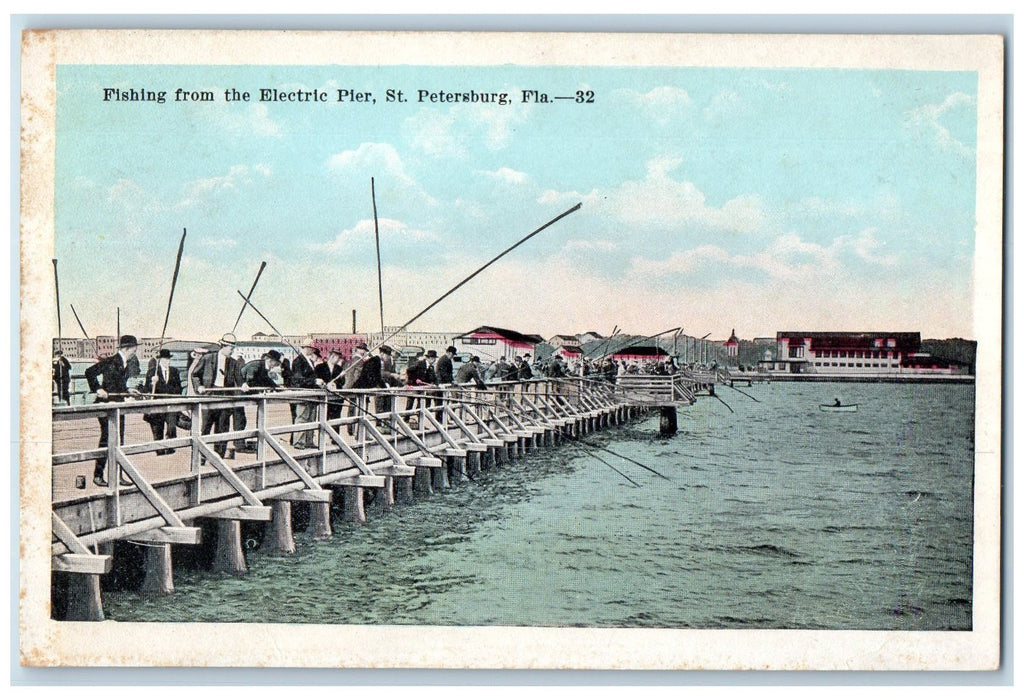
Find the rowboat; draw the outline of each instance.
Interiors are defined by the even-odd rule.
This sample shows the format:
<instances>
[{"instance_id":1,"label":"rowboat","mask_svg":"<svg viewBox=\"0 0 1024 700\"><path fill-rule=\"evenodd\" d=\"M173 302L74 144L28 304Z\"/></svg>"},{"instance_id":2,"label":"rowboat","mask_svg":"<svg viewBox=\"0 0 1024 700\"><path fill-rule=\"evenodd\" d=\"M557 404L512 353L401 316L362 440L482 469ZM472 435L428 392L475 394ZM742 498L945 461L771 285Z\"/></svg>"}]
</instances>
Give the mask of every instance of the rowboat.
<instances>
[{"instance_id":1,"label":"rowboat","mask_svg":"<svg viewBox=\"0 0 1024 700\"><path fill-rule=\"evenodd\" d=\"M858 404L846 404L842 405L826 404L819 404L819 408L821 411L834 412L856 412L858 409Z\"/></svg>"}]
</instances>

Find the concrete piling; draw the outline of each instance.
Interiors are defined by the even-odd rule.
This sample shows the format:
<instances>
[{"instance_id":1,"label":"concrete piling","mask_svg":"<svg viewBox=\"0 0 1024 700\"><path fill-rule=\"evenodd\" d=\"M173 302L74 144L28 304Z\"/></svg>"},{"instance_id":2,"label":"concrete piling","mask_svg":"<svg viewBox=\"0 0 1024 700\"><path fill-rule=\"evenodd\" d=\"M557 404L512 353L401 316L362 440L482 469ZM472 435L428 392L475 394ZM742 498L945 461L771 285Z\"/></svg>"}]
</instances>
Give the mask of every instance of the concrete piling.
<instances>
[{"instance_id":1,"label":"concrete piling","mask_svg":"<svg viewBox=\"0 0 1024 700\"><path fill-rule=\"evenodd\" d=\"M343 518L345 522L360 524L366 523L366 514L364 504L364 496L362 487L352 486L342 486L343 494Z\"/></svg>"},{"instance_id":2,"label":"concrete piling","mask_svg":"<svg viewBox=\"0 0 1024 700\"><path fill-rule=\"evenodd\" d=\"M247 568L242 547L240 520L217 520L217 542L214 560L212 568L214 572L234 574L240 574L246 572Z\"/></svg>"},{"instance_id":3,"label":"concrete piling","mask_svg":"<svg viewBox=\"0 0 1024 700\"><path fill-rule=\"evenodd\" d=\"M140 589L145 593L168 594L173 593L174 589L173 580L173 570L170 544L158 544L154 545L145 545L145 577Z\"/></svg>"},{"instance_id":4,"label":"concrete piling","mask_svg":"<svg viewBox=\"0 0 1024 700\"><path fill-rule=\"evenodd\" d=\"M330 538L333 534L331 523L330 510L330 502L318 502L310 504L310 517L306 532L314 539L325 539Z\"/></svg>"},{"instance_id":5,"label":"concrete piling","mask_svg":"<svg viewBox=\"0 0 1024 700\"><path fill-rule=\"evenodd\" d=\"M265 526L263 539L260 548L261 552L267 554L290 554L295 552L295 543L293 533L291 513L291 502L280 500L271 502L272 512L272 518Z\"/></svg>"}]
</instances>

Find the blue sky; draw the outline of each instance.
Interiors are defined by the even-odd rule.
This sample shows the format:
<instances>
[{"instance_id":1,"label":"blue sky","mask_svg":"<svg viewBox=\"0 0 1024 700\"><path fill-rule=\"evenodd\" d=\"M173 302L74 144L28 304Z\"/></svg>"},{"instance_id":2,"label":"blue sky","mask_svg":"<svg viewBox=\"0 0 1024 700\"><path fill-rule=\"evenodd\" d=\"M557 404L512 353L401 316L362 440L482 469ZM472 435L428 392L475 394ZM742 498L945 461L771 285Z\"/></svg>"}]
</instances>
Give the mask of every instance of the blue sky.
<instances>
[{"instance_id":1,"label":"blue sky","mask_svg":"<svg viewBox=\"0 0 1024 700\"><path fill-rule=\"evenodd\" d=\"M168 332L171 337L214 339L231 326L261 261L268 263L253 301L285 333L350 329L353 307L365 332L379 327L370 178L375 180L384 274L384 322L400 325L502 249L580 201L582 208L523 245L415 323L414 329L463 331L485 323L543 335L624 328L644 335L680 325L691 335L755 337L793 329L921 331L925 337L973 336L972 291L975 213L976 75L965 72L576 67L62 66L58 69L56 231L65 335L76 329L67 305L73 302L90 335L114 332L115 307L121 306L123 330L143 336L160 335L178 239L189 230ZM509 106L418 103L418 89L510 93ZM256 104L259 88L327 90L325 104ZM102 101L107 87L168 91L166 104ZM592 89L595 103L522 104L523 88L561 96ZM214 92L214 104L173 103L176 87ZM345 88L374 92L377 104L337 103L333 95ZM270 330L254 314L246 313L238 334ZM224 103L229 86L254 94L251 103ZM403 89L408 103L384 103L386 89Z\"/></svg>"}]
</instances>

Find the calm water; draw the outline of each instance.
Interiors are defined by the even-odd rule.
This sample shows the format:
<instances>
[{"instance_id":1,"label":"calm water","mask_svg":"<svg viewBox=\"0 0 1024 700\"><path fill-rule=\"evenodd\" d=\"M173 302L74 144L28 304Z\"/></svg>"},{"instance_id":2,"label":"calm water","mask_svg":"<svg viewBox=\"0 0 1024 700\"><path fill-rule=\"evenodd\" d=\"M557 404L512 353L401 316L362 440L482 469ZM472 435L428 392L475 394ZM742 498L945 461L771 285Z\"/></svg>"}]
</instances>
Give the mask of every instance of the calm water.
<instances>
[{"instance_id":1,"label":"calm water","mask_svg":"<svg viewBox=\"0 0 1024 700\"><path fill-rule=\"evenodd\" d=\"M972 508L974 386L778 383L741 389L759 402L725 387L718 394L736 413L714 398L700 397L696 406L679 409L679 434L658 438L658 416L586 437L587 443L634 458L667 476L667 480L596 447L568 443L476 477L475 481L354 527L336 522L333 539L314 543L297 532L298 553L285 557L248 552L250 572L238 578L178 569L175 595L152 599L130 591L104 592L105 614L112 620L494 625L963 630L971 628ZM861 406L858 413L823 413L817 407L838 397ZM611 469L611 465L641 485L635 487Z\"/></svg>"}]
</instances>

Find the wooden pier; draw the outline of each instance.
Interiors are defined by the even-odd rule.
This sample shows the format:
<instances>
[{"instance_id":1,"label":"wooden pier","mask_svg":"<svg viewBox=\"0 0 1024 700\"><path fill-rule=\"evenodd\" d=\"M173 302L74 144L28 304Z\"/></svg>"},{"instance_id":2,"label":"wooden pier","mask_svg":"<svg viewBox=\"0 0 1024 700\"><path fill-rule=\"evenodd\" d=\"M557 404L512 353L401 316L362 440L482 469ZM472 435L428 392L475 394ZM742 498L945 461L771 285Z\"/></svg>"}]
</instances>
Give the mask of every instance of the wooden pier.
<instances>
[{"instance_id":1,"label":"wooden pier","mask_svg":"<svg viewBox=\"0 0 1024 700\"><path fill-rule=\"evenodd\" d=\"M52 572L64 578L68 602L65 620L103 620L99 578L113 570L113 542L124 540L147 545L144 590L165 594L174 590L171 545L200 545L203 537L202 520L217 523L213 570L238 574L246 570L240 523L248 521L264 522L263 549L281 553L294 552L290 506L298 501L310 504L309 532L320 539L332 536L330 506L340 493L344 521L366 522L365 489L374 489L374 513L385 514L400 503L457 485L479 471L507 463L525 453L637 417L659 394L665 387L632 388L579 378L491 384L486 389L464 386L346 391L282 391L224 397L197 396L61 407L53 409ZM142 415L162 412L190 426L174 438L155 441ZM245 417L228 432L202 434L203 423L218 410ZM315 403L316 421L292 423L292 405ZM107 457L107 487L94 486L91 478L96 458ZM315 448L299 449L290 443L301 434L312 435ZM97 449L100 420L108 425L109 445Z\"/></svg>"}]
</instances>

